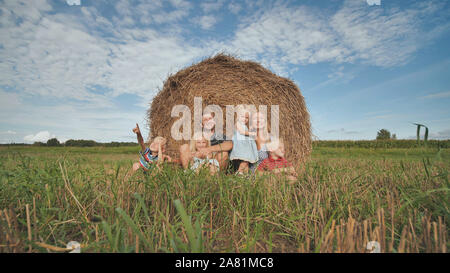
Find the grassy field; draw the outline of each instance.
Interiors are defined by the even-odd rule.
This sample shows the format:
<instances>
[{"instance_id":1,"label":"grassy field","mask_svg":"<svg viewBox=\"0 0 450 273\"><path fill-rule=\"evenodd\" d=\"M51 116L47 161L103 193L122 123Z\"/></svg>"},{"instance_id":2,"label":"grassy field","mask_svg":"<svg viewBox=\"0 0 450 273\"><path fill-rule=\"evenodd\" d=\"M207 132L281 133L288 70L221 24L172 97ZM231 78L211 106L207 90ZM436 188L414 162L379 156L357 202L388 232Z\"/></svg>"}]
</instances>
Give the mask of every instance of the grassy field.
<instances>
[{"instance_id":1,"label":"grassy field","mask_svg":"<svg viewBox=\"0 0 450 273\"><path fill-rule=\"evenodd\" d=\"M70 240L82 243L82 252L367 252L366 247L369 241L378 241L382 252L448 252L449 202L449 185L450 149L418 149L315 148L309 162L298 168L298 182L290 183L283 178L265 177L255 179L225 175L211 176L204 173L197 175L167 165L161 173L149 177L141 173L130 174L131 163L137 159L138 147L103 148L17 147L0 147L0 252L53 252L62 251Z\"/></svg>"}]
</instances>

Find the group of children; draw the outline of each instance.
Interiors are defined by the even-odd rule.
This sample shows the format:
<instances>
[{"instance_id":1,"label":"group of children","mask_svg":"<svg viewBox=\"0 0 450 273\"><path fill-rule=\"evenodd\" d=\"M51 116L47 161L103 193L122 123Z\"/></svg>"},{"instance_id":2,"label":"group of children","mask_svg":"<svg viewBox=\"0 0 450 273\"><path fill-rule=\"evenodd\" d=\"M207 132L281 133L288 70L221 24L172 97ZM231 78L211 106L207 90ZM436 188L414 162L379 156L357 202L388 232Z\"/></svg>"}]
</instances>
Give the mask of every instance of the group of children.
<instances>
[{"instance_id":1,"label":"group of children","mask_svg":"<svg viewBox=\"0 0 450 273\"><path fill-rule=\"evenodd\" d=\"M221 169L226 169L227 159L234 163L236 169L236 174L242 175L251 172L257 174L263 174L270 173L277 174L284 173L289 180L296 180L297 175L292 164L285 159L284 142L280 139L271 139L267 134L265 119L258 113L254 114L250 123L250 113L247 109L242 109L237 112L237 118L234 133L231 141L224 141L222 136L217 136L214 132L215 123L211 114L204 114L202 121L202 126L210 132L208 140L203 133L196 134L189 144L180 147L180 160L172 160L172 158L165 154L165 150L167 141L164 137L158 136L154 138L147 148L146 147L138 125L132 130L137 136L138 141L141 147L139 163L134 163L133 170L135 171L141 168L145 171L149 171L152 168L160 168L162 162L166 161L168 162L181 163L183 168L189 168L197 172L202 168L207 168L212 175Z\"/></svg>"}]
</instances>

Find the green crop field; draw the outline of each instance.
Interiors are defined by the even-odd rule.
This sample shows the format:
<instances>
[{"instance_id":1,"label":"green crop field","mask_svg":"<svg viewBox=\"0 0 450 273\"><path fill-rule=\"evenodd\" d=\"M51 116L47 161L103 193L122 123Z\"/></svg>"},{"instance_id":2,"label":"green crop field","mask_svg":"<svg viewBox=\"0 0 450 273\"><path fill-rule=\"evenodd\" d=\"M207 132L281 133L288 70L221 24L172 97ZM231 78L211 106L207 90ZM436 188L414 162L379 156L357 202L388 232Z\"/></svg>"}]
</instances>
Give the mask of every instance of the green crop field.
<instances>
[{"instance_id":1,"label":"green crop field","mask_svg":"<svg viewBox=\"0 0 450 273\"><path fill-rule=\"evenodd\" d=\"M294 184L283 178L267 177L242 177L221 174L216 176L186 172L169 165L153 176L130 172L132 163L137 160L138 147L119 147L115 148L97 147L86 148L64 147L2 146L0 150L0 252L48 252L63 251L69 241L81 242L82 252L367 252L367 242L378 241L382 252L448 252L449 202L449 182L450 150L433 148L341 148L315 147L308 163L298 167L298 179Z\"/></svg>"}]
</instances>

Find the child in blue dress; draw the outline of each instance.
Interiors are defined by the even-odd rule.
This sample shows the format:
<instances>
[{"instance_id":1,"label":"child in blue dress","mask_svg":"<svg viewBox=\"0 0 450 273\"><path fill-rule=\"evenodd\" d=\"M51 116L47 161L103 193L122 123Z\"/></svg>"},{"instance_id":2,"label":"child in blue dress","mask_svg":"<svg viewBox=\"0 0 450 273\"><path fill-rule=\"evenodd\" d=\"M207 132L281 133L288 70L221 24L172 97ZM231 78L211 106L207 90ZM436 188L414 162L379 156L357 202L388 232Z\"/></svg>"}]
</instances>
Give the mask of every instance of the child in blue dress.
<instances>
[{"instance_id":1,"label":"child in blue dress","mask_svg":"<svg viewBox=\"0 0 450 273\"><path fill-rule=\"evenodd\" d=\"M237 174L243 174L248 172L249 166L250 163L254 163L258 161L258 153L255 140L256 131L252 130L249 130L249 111L242 107L237 113L237 120L235 126L235 130L234 134L232 138L233 144L233 148L230 154L230 160L238 160L240 161L238 170Z\"/></svg>"}]
</instances>

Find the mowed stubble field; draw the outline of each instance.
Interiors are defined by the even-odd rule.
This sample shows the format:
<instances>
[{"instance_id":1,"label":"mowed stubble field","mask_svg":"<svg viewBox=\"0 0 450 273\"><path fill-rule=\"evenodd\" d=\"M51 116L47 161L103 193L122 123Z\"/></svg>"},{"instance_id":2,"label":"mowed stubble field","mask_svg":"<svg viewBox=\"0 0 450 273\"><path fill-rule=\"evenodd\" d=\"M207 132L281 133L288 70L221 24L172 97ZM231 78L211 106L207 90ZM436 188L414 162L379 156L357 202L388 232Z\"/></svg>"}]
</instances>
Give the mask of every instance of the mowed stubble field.
<instances>
[{"instance_id":1,"label":"mowed stubble field","mask_svg":"<svg viewBox=\"0 0 450 273\"><path fill-rule=\"evenodd\" d=\"M138 147L105 148L101 147L84 148L13 146L0 148L0 252L59 252L70 241L81 242L83 252L367 252L367 242L378 241L382 252L448 252L449 202L449 185L450 150L409 148L411 149L315 148L308 163L298 167L298 181L292 184L282 178L261 177L256 179L224 175L211 176L205 173L197 175L167 165L161 173L147 176L139 172L133 175L130 171L132 163L137 160Z\"/></svg>"}]
</instances>

